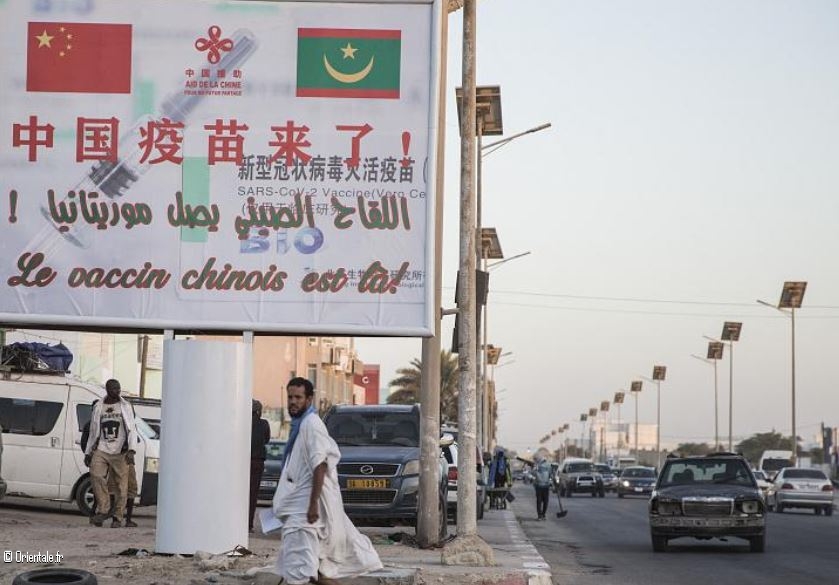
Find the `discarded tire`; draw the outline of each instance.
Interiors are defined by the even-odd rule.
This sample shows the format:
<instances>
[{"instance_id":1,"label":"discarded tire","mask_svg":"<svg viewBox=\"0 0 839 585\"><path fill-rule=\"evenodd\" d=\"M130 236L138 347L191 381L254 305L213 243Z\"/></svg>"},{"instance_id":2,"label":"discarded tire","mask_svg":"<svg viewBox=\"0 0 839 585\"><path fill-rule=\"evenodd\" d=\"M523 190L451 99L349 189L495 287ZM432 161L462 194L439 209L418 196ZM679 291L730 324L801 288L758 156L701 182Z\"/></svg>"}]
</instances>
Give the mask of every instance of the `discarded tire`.
<instances>
[{"instance_id":1,"label":"discarded tire","mask_svg":"<svg viewBox=\"0 0 839 585\"><path fill-rule=\"evenodd\" d=\"M12 585L49 584L95 585L99 584L96 577L89 572L83 570L66 568L44 568L25 572L18 575L13 580Z\"/></svg>"}]
</instances>

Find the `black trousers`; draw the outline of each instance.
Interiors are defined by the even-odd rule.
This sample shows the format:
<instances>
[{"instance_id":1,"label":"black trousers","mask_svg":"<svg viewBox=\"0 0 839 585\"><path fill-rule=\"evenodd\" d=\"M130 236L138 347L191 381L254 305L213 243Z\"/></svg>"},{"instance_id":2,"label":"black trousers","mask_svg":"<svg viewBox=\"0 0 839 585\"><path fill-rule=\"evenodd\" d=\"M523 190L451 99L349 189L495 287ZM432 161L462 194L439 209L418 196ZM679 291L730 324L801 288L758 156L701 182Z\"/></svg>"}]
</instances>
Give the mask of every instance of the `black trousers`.
<instances>
[{"instance_id":1,"label":"black trousers","mask_svg":"<svg viewBox=\"0 0 839 585\"><path fill-rule=\"evenodd\" d=\"M536 494L537 514L539 518L545 516L548 507L550 486L541 487L540 485L535 487Z\"/></svg>"},{"instance_id":2,"label":"black trousers","mask_svg":"<svg viewBox=\"0 0 839 585\"><path fill-rule=\"evenodd\" d=\"M260 459L251 459L250 470L250 482L249 505L249 513L248 515L249 529L253 529L255 511L260 483L264 467L264 460Z\"/></svg>"}]
</instances>

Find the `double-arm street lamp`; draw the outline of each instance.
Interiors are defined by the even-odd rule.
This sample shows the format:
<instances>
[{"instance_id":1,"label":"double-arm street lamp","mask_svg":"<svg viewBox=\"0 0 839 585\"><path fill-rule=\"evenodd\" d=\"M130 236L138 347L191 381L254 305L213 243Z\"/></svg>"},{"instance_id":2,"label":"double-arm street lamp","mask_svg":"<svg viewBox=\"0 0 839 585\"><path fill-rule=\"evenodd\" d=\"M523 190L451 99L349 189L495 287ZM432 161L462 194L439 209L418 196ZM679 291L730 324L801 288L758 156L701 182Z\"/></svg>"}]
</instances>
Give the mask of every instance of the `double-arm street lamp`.
<instances>
[{"instance_id":1,"label":"double-arm street lamp","mask_svg":"<svg viewBox=\"0 0 839 585\"><path fill-rule=\"evenodd\" d=\"M729 452L733 452L733 355L734 343L739 341L742 328L742 322L724 322L721 338L722 342L728 342L729 348L729 413L728 436L728 448ZM720 341L706 336L704 336L711 341Z\"/></svg>"},{"instance_id":2,"label":"double-arm street lamp","mask_svg":"<svg viewBox=\"0 0 839 585\"><path fill-rule=\"evenodd\" d=\"M807 281L786 281L783 287L779 303L775 306L761 300L756 301L761 304L776 309L791 318L791 394L792 450L793 454L792 459L793 466L797 466L798 456L798 446L796 426L796 373L795 350L795 309L801 308L803 298L807 285Z\"/></svg>"}]
</instances>

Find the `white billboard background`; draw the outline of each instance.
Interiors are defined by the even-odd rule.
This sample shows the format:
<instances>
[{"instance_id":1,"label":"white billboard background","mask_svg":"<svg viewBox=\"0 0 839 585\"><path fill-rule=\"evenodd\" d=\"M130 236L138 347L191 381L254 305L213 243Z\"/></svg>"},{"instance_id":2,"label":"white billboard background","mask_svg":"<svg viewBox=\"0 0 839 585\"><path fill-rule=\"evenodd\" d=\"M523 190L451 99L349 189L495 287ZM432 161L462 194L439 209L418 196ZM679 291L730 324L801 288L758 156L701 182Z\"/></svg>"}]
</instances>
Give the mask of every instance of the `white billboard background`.
<instances>
[{"instance_id":1,"label":"white billboard background","mask_svg":"<svg viewBox=\"0 0 839 585\"><path fill-rule=\"evenodd\" d=\"M153 0L134 3L98 0L86 3L85 15L41 12L36 1L0 4L1 59L0 68L0 234L0 321L14 324L381 334L388 335L427 335L431 329L433 181L436 122L436 59L434 4L295 3L174 1ZM218 206L218 231L198 233L171 226L166 214L190 174L185 164L135 165L139 178L119 197L100 196L111 212L114 204L146 204L154 216L150 224L126 228L124 219L103 229L87 226L80 216L67 234L60 234L49 221L47 192L54 189L56 201L65 200L70 189L97 189L87 176L95 161L76 162L76 118L119 118L120 158L137 158L138 126L161 118L171 103L183 104L187 70L207 68L207 57L193 43L217 25L225 38L244 33L254 40L257 48L236 68L241 72L242 94L202 96L186 119L181 154L200 168L207 156L209 131L203 128L219 119L244 124L244 155L273 155L271 125L308 125L306 153L315 156L349 158L354 131L337 131L336 125L373 127L360 141L360 158L412 158L413 178L386 182L380 178L278 179L241 175L237 165L223 162L207 168L205 207ZM132 92L128 94L43 93L25 91L28 21L54 22L128 23L133 25ZM391 99L295 97L298 28L384 29L401 31L400 98ZM239 240L235 227L236 216L246 216L248 196L259 206L293 206L295 193L309 196L316 231L294 226ZM217 272L229 263L234 270L264 274L287 273L282 290L186 290L180 281L189 270L200 272L213 257ZM67 280L74 268L77 276L93 269L141 270L145 262L172 275L163 288L71 287ZM393 194L399 212L409 213L410 231L400 220L394 229L365 228L355 212L352 227L337 228L333 196L345 206L357 207L360 193L368 204ZM28 160L28 146L13 147L13 124L27 124L31 115L55 127L53 148L39 147L35 163ZM47 286L13 286L22 253L44 253L43 265L57 272ZM349 280L338 292L305 292L300 285L308 273L333 271L344 267ZM359 292L360 276L377 261L392 279L404 265L400 281L384 292ZM410 133L410 144L403 142L403 133Z\"/></svg>"}]
</instances>

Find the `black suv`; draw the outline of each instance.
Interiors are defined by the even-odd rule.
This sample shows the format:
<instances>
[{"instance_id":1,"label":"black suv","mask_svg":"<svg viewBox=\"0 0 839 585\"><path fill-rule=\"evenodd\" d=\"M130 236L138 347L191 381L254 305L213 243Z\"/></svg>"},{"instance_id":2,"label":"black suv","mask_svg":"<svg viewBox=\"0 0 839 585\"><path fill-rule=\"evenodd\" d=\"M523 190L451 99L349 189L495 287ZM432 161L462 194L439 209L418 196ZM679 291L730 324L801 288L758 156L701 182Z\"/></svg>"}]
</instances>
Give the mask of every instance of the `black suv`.
<instances>
[{"instance_id":1,"label":"black suv","mask_svg":"<svg viewBox=\"0 0 839 585\"><path fill-rule=\"evenodd\" d=\"M340 445L341 457L337 470L345 511L357 525L404 524L415 526L417 522L420 463L420 411L418 405L373 405L359 406L339 405L331 408L324 418L329 435ZM440 536L446 536L447 465L442 456L437 460L441 468L438 501L441 521Z\"/></svg>"},{"instance_id":2,"label":"black suv","mask_svg":"<svg viewBox=\"0 0 839 585\"><path fill-rule=\"evenodd\" d=\"M649 503L649 514L653 551L658 552L666 551L669 540L682 537L691 537L708 540L712 538L737 537L749 540L751 552L763 552L765 548L765 516L766 508L764 499L747 462L743 457L728 453L718 453L702 457L668 458L659 476Z\"/></svg>"}]
</instances>

